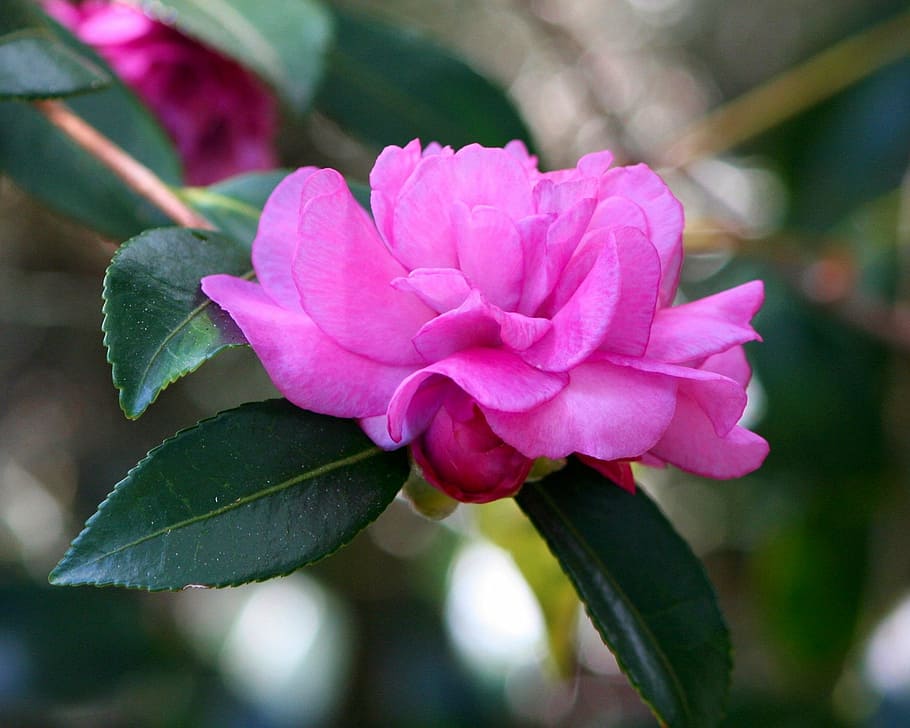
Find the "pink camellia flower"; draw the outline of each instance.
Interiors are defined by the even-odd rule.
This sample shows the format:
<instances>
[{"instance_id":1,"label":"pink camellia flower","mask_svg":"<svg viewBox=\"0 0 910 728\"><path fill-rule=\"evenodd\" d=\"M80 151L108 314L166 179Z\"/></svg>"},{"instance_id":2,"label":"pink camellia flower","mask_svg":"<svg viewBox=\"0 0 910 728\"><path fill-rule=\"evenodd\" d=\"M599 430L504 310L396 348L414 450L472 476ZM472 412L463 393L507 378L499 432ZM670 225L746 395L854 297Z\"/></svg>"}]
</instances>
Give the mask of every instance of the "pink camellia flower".
<instances>
[{"instance_id":1,"label":"pink camellia flower","mask_svg":"<svg viewBox=\"0 0 910 728\"><path fill-rule=\"evenodd\" d=\"M608 151L584 156L575 168L542 174L520 142L501 149L470 145L457 152L431 144L423 153L416 139L404 148L386 147L371 172L373 218L355 201L339 172L304 167L278 185L264 208L252 254L258 284L223 274L205 277L202 289L236 320L280 391L297 406L328 415L358 418L367 434L384 449L407 445L427 480L456 499L480 503L515 494L538 457L558 459L574 453L624 487L634 488L629 463L670 464L713 478L737 477L758 468L769 451L765 440L736 424L744 411L749 370L741 344L759 338L749 323L764 298L759 280L695 302L673 306L682 258L683 213L679 203L656 174L644 165L612 168Z\"/></svg>"},{"instance_id":2,"label":"pink camellia flower","mask_svg":"<svg viewBox=\"0 0 910 728\"><path fill-rule=\"evenodd\" d=\"M150 18L137 8L108 0L86 0L76 5L61 0L45 0L44 5L50 14L103 57L126 84L133 89L152 111L175 143L184 163L187 183L205 185L242 172L273 168L276 164L274 141L277 125L277 111L275 99L254 76L232 60L212 50L173 28Z\"/></svg>"}]
</instances>

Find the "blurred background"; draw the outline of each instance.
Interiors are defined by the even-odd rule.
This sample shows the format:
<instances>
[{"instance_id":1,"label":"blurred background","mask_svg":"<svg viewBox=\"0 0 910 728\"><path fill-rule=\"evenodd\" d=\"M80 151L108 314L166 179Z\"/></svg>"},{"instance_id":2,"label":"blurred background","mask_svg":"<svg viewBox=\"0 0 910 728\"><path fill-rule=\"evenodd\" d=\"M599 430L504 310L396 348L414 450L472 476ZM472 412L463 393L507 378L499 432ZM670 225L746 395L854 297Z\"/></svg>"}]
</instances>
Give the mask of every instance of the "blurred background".
<instances>
[{"instance_id":1,"label":"blurred background","mask_svg":"<svg viewBox=\"0 0 910 728\"><path fill-rule=\"evenodd\" d=\"M772 445L762 470L738 482L706 482L671 470L636 473L704 561L732 631L736 665L727 726L857 726L886 728L910 725L910 146L910 22L906 3L892 0L433 0L374 0L338 4L436 39L506 90L524 118L544 168L571 166L584 153L610 147L622 162L645 161L660 169L688 210L683 295L692 299L753 278L764 279L769 297L756 322L765 342L747 348L756 373L747 419ZM167 390L139 422L126 421L118 407L100 334L100 280L116 244L48 210L0 176L0 725L18 726L656 726L594 632L550 555L512 503L462 508L441 524L425 520L398 500L375 524L334 557L286 578L237 589L160 594L47 587L46 576L88 516L134 463L171 433L221 409L275 394L249 350L230 350ZM378 148L353 139L328 117L317 113L284 123L281 142L284 163L330 165L364 181Z\"/></svg>"}]
</instances>

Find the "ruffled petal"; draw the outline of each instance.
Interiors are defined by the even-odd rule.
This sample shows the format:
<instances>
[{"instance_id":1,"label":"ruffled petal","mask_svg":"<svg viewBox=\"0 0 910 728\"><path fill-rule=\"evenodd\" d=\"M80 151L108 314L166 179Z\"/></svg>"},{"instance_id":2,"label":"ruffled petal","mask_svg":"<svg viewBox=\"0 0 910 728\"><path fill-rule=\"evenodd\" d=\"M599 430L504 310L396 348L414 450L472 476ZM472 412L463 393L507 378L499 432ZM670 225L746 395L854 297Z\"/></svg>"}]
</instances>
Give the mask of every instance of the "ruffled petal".
<instances>
[{"instance_id":1,"label":"ruffled petal","mask_svg":"<svg viewBox=\"0 0 910 728\"><path fill-rule=\"evenodd\" d=\"M523 358L532 365L551 371L566 371L585 359L601 345L615 313L620 294L620 265L615 238L611 232L599 249L589 270L584 275L572 294L551 318L553 328L548 334L522 354Z\"/></svg>"},{"instance_id":2,"label":"ruffled petal","mask_svg":"<svg viewBox=\"0 0 910 728\"><path fill-rule=\"evenodd\" d=\"M299 229L300 242L293 267L294 278L300 291L304 309L318 326L337 343L350 351L388 364L405 365L423 361L410 340L419 328L436 314L418 296L395 289L390 282L405 275L405 271L384 247L368 215L353 198L341 175L326 168L315 173L304 183L302 212Z\"/></svg>"},{"instance_id":3,"label":"ruffled petal","mask_svg":"<svg viewBox=\"0 0 910 728\"><path fill-rule=\"evenodd\" d=\"M672 419L675 407L677 384L672 378L646 373L602 361L582 364L569 371L569 384L556 396L532 410L510 413L483 407L489 425L497 435L528 457L561 458L573 453L580 453L605 461L636 458L657 442Z\"/></svg>"},{"instance_id":4,"label":"ruffled petal","mask_svg":"<svg viewBox=\"0 0 910 728\"><path fill-rule=\"evenodd\" d=\"M552 328L551 322L545 319L527 317L513 312L506 312L486 301L479 291L473 290L462 305L433 319L423 326L413 339L414 345L427 362L437 361L463 349L505 346L515 351L525 350L539 340Z\"/></svg>"},{"instance_id":5,"label":"ruffled petal","mask_svg":"<svg viewBox=\"0 0 910 728\"><path fill-rule=\"evenodd\" d=\"M614 232L621 273L619 298L601 348L608 351L634 356L641 356L647 349L656 307L658 287L661 271L659 258L653 245L638 229L626 227Z\"/></svg>"},{"instance_id":6,"label":"ruffled petal","mask_svg":"<svg viewBox=\"0 0 910 728\"><path fill-rule=\"evenodd\" d=\"M301 208L301 194L304 183L318 168L306 167L297 170L286 177L276 186L266 202L260 218L257 234L252 246L252 260L257 279L270 297L288 309L301 309L300 295L292 276L292 265L299 239L298 230Z\"/></svg>"},{"instance_id":7,"label":"ruffled petal","mask_svg":"<svg viewBox=\"0 0 910 728\"><path fill-rule=\"evenodd\" d=\"M414 368L388 366L351 353L338 346L321 331L303 311L286 309L271 299L259 285L227 275L213 275L203 279L202 286L205 293L230 314L243 332L277 388L286 398L301 408L338 417L364 417L384 413L397 386Z\"/></svg>"},{"instance_id":8,"label":"ruffled petal","mask_svg":"<svg viewBox=\"0 0 910 728\"><path fill-rule=\"evenodd\" d=\"M502 149L485 148L475 144L463 148L453 155L441 154L423 158L402 188L395 204L391 235L386 239L394 256L408 269L423 267L457 267L456 233L451 213L458 202L472 209L478 206L492 206L514 221L532 213L530 182L526 171L514 156Z\"/></svg>"},{"instance_id":9,"label":"ruffled petal","mask_svg":"<svg viewBox=\"0 0 910 728\"><path fill-rule=\"evenodd\" d=\"M494 349L472 349L458 352L447 358L433 363L416 372L402 382L392 399L388 409L390 434L393 440L400 442L407 427L406 421L414 416L411 406L412 400L422 387L434 385L439 379L448 379L453 382L481 406L505 412L523 412L534 408L558 394L567 383L568 377L563 374L544 372L527 365L516 355L504 350Z\"/></svg>"},{"instance_id":10,"label":"ruffled petal","mask_svg":"<svg viewBox=\"0 0 910 728\"><path fill-rule=\"evenodd\" d=\"M403 185L421 160L421 147L419 139L414 139L404 147L388 146L380 153L370 173L371 199L371 207L376 225L384 240L388 243L392 240L393 211L395 203Z\"/></svg>"},{"instance_id":11,"label":"ruffled petal","mask_svg":"<svg viewBox=\"0 0 910 728\"><path fill-rule=\"evenodd\" d=\"M684 219L682 206L659 176L644 164L613 168L602 176L600 186L600 198L604 200L616 196L627 198L644 210L648 226L645 232L657 250L661 261L662 272L659 301L661 305L669 305L675 296L683 257L682 238Z\"/></svg>"},{"instance_id":12,"label":"ruffled petal","mask_svg":"<svg viewBox=\"0 0 910 728\"><path fill-rule=\"evenodd\" d=\"M670 364L649 360L598 353L598 357L616 364L622 365L645 372L667 376L678 381L679 389L697 402L713 423L718 436L722 436L733 428L742 416L747 401L747 397L743 386L737 381L719 373L704 369Z\"/></svg>"},{"instance_id":13,"label":"ruffled petal","mask_svg":"<svg viewBox=\"0 0 910 728\"><path fill-rule=\"evenodd\" d=\"M723 479L740 477L757 469L763 462L769 451L768 443L760 436L737 425L723 436L718 436L710 419L696 402L686 394L680 393L675 416L660 441L650 451L659 458L686 471L706 477Z\"/></svg>"},{"instance_id":14,"label":"ruffled petal","mask_svg":"<svg viewBox=\"0 0 910 728\"><path fill-rule=\"evenodd\" d=\"M760 340L760 336L749 323L762 304L764 297L763 282L756 280L702 299L669 308L660 309L655 316L647 352L647 357L675 363L698 360L753 340Z\"/></svg>"},{"instance_id":15,"label":"ruffled petal","mask_svg":"<svg viewBox=\"0 0 910 728\"><path fill-rule=\"evenodd\" d=\"M465 275L473 288L480 290L491 303L505 310L513 310L518 303L521 294L524 271L523 251L518 231L510 218L501 210L488 206L478 206L471 209L460 203L453 209L458 266Z\"/></svg>"},{"instance_id":16,"label":"ruffled petal","mask_svg":"<svg viewBox=\"0 0 910 728\"><path fill-rule=\"evenodd\" d=\"M421 268L413 270L406 278L397 278L392 281L392 285L398 290L413 292L428 306L439 313L443 313L459 306L466 300L471 290L470 286L462 272L451 268Z\"/></svg>"}]
</instances>

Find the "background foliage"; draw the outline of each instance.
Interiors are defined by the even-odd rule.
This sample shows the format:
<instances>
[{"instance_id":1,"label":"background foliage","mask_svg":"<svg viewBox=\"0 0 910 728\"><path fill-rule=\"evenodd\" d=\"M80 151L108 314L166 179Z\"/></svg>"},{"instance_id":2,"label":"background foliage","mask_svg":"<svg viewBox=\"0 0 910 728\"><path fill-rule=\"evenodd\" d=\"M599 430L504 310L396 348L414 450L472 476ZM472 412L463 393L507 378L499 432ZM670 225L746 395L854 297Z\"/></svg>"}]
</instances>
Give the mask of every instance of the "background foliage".
<instances>
[{"instance_id":1,"label":"background foliage","mask_svg":"<svg viewBox=\"0 0 910 728\"><path fill-rule=\"evenodd\" d=\"M275 54L257 67L284 102L283 163L331 165L362 181L378 147L419 136L454 144L529 139L548 167L567 166L584 152L609 146L622 158L658 164L688 208L686 294L695 297L757 276L765 279L769 298L756 324L766 342L748 349L758 376L750 415L773 449L764 469L740 482L708 483L672 472L638 473L707 565L732 631L736 658L729 726L898 726L910 721L910 627L905 616L910 574L910 434L907 318L910 103L907 15L902 2L697 1L377 3L327 4L300 0L316 74L300 73L287 36L275 41ZM0 723L78 725L653 725L652 720L582 620L579 640L566 639L579 614L569 586L512 504L460 509L444 526L425 522L398 501L348 548L289 579L225 592L157 594L50 589L45 578L68 540L130 466L177 428L242 402L275 395L247 349L229 350L166 391L138 423L126 423L118 409L101 341L100 280L116 243L162 220L98 168L92 187L68 183L94 162L25 118L31 108L7 101L0 110L0 365ZM496 603L467 616L457 600L478 563L497 564L490 542L506 546L527 581L542 598L542 617L522 623L521 583L497 595L524 630L497 652L466 643L463 634L496 634ZM172 182L180 181L177 163L165 140L128 93L115 83L98 93L71 99L74 108ZM184 190L185 198L237 240L250 239L249 208L262 203L259 184L229 182L213 190ZM886 20L898 30L872 46L894 52L888 59L848 42ZM102 63L74 70L69 83L107 83ZM756 88L778 83L743 112L724 105ZM57 165L59 175L36 177L36 152ZM64 55L50 28L33 42ZM205 23L189 12L186 29L204 35ZM779 85L790 73L802 74L803 85ZM809 58L820 58L821 72L803 73ZM838 90L831 79L858 78ZM702 137L683 134L695 123ZM715 107L732 113L705 117Z\"/></svg>"}]
</instances>

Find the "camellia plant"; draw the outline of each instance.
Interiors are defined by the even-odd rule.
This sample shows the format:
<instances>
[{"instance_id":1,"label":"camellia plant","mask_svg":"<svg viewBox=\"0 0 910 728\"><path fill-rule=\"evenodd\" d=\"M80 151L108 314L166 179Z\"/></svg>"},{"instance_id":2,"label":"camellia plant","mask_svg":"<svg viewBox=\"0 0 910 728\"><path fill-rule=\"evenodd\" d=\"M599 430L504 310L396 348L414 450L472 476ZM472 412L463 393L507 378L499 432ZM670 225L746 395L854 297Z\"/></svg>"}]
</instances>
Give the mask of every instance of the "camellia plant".
<instances>
[{"instance_id":1,"label":"camellia plant","mask_svg":"<svg viewBox=\"0 0 910 728\"><path fill-rule=\"evenodd\" d=\"M45 202L111 236L128 238L115 253L104 281L104 340L123 412L140 417L163 389L227 347L250 344L284 399L244 404L182 431L149 453L112 491L49 577L57 585L112 585L153 590L233 586L287 574L335 552L383 512L406 483L419 508L421 482L457 501L479 503L513 497L552 550L630 681L664 725L704 727L721 720L731 668L729 635L698 560L645 492L635 487L632 466L674 467L712 478L734 478L758 469L769 449L765 440L740 426L750 373L741 345L759 337L750 324L764 297L757 281L690 303L675 304L682 256L682 206L655 172L643 165L615 166L608 151L587 155L573 168L543 173L525 145L522 125L498 90L432 45L304 0L226 3L247 31L239 37L201 2L157 1L153 18L134 5L48 4L75 37L25 0L8 0L0 29L0 122L13 132L0 141L3 169ZM367 189L331 169L306 168L245 175L197 188L232 172L271 165L271 106L260 84L268 83L293 113L315 108L367 142L387 144L374 164ZM379 106L372 125L351 114L370 92L344 85L341 69L360 63L394 84L394 64L422 60L472 91L469 109L450 113L435 81L414 93L429 114ZM216 135L185 128L205 117L193 104L225 112ZM173 64L197 69L198 96ZM218 85L203 70L213 58Z\"/></svg>"}]
</instances>

